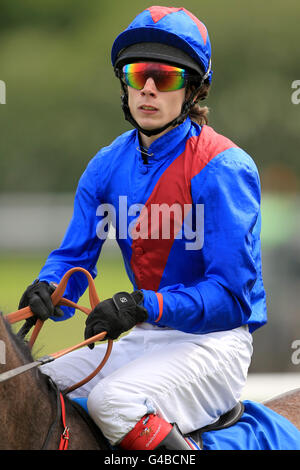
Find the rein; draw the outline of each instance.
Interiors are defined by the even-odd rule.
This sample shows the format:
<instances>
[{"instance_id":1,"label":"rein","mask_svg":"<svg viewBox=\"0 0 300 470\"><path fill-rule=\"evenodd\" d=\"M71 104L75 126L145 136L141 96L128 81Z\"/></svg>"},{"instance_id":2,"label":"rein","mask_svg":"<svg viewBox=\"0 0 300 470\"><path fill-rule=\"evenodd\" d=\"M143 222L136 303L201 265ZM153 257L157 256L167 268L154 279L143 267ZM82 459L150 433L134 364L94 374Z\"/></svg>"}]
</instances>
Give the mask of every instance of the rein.
<instances>
[{"instance_id":1,"label":"rein","mask_svg":"<svg viewBox=\"0 0 300 470\"><path fill-rule=\"evenodd\" d=\"M65 306L72 307L81 311L88 315L96 306L100 301L96 289L94 281L90 273L82 267L75 267L66 272L51 297L53 305ZM31 363L0 374L0 382L7 380L32 368L43 365L80 348L94 342L103 340L108 332L101 332L101 333L75 345L43 357ZM85 274L88 280L89 291L90 309L75 303L63 297L64 292L71 275L76 272L81 272ZM64 395L80 387L92 379L103 367L107 361L111 352L113 341L109 339L107 345L107 349L104 357L96 369L88 376L81 381L73 385L64 391ZM5 320L12 324L25 319L32 317L33 314L29 306L6 315ZM36 323L28 344L31 350L42 327L44 322L38 319Z\"/></svg>"},{"instance_id":2,"label":"rein","mask_svg":"<svg viewBox=\"0 0 300 470\"><path fill-rule=\"evenodd\" d=\"M72 307L81 311L88 315L96 306L100 301L96 291L94 280L88 271L80 267L76 267L67 271L51 296L53 305L65 306ZM98 374L109 358L112 348L113 341L108 339L106 352L102 360L96 369L88 376L61 392L49 377L49 382L52 388L56 391L57 403L57 415L48 432L48 434L42 448L46 448L54 427L60 416L64 430L60 438L59 450L66 450L68 446L69 436L69 429L66 424L65 411L64 395L80 387L85 384ZM32 362L0 374L0 383L25 372L31 369L48 363L82 347L94 342L104 340L107 333L108 332L104 331L82 342L54 353L42 357ZM72 274L79 271L83 272L86 276L88 280L89 290L90 309L75 303L63 297L68 281ZM34 316L29 306L6 315L5 319L11 324ZM44 322L38 319L36 323L28 344L31 350L42 327ZM23 327L22 334L29 332Z\"/></svg>"}]
</instances>

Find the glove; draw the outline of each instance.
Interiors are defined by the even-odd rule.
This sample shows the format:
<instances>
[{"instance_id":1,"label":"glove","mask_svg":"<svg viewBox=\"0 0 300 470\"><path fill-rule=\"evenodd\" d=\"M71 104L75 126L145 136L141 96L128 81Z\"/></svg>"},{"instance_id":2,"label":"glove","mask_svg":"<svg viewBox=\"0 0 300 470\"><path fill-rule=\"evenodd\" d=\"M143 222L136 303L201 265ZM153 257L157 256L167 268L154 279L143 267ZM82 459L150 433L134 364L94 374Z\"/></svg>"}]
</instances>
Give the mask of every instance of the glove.
<instances>
[{"instance_id":1,"label":"glove","mask_svg":"<svg viewBox=\"0 0 300 470\"><path fill-rule=\"evenodd\" d=\"M27 288L21 298L19 305L19 309L29 306L35 316L30 318L26 320L32 325L35 324L37 319L44 321L51 316L62 317L64 314L60 307L54 306L51 299L51 295L54 291L56 287L53 283L48 284L47 282L37 280Z\"/></svg>"},{"instance_id":2,"label":"glove","mask_svg":"<svg viewBox=\"0 0 300 470\"><path fill-rule=\"evenodd\" d=\"M100 302L88 316L86 322L86 326L84 334L85 340L104 331L108 332L105 339L116 339L123 333L129 330L138 323L143 322L149 317L147 311L141 304L144 297L142 291L135 291L131 294L124 292L120 292L116 294L111 298ZM91 343L88 348L93 349L95 343Z\"/></svg>"}]
</instances>

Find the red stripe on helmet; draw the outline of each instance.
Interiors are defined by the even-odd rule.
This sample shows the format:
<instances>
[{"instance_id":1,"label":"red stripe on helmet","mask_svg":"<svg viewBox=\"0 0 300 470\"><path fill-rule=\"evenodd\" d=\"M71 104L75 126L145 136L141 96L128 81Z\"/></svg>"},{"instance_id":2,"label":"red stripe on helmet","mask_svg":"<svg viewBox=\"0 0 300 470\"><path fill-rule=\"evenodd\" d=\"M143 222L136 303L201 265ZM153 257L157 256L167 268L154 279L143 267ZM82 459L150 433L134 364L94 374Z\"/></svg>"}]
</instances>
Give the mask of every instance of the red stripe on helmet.
<instances>
[{"instance_id":1,"label":"red stripe on helmet","mask_svg":"<svg viewBox=\"0 0 300 470\"><path fill-rule=\"evenodd\" d=\"M184 8L166 7L157 6L153 6L147 9L148 10L149 10L154 23L156 23L166 16L166 15L180 11L183 11L194 21L198 28L203 40L204 44L206 44L207 38L207 30L204 24L195 16L190 12Z\"/></svg>"}]
</instances>

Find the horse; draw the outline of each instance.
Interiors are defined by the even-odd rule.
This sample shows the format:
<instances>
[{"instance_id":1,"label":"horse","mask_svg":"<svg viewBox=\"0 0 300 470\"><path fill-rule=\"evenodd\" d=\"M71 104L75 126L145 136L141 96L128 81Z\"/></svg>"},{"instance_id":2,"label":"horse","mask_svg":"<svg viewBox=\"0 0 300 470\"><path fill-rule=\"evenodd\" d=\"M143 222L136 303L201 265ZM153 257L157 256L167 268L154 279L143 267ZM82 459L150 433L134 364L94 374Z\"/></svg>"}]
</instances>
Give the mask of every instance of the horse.
<instances>
[{"instance_id":1,"label":"horse","mask_svg":"<svg viewBox=\"0 0 300 470\"><path fill-rule=\"evenodd\" d=\"M58 400L58 392L55 386L45 374L41 373L37 367L0 383L0 401L1 405L0 422L0 450L55 450L59 448L58 443L64 429L58 414L59 405ZM110 447L101 432L87 417L73 401L64 397L65 414L70 434L68 450L106 450ZM0 314L0 337L5 347L5 364L0 366L0 371L3 372L33 362L33 358L27 344L12 332L11 327Z\"/></svg>"},{"instance_id":2,"label":"horse","mask_svg":"<svg viewBox=\"0 0 300 470\"><path fill-rule=\"evenodd\" d=\"M1 404L0 425L0 450L37 450L41 449L58 450L64 431L68 430L68 450L111 450L112 448L99 429L82 409L65 395L64 400L66 422L62 422L60 414L59 394L54 384L37 367L0 383L0 400ZM5 365L0 364L0 372L11 370L34 361L30 349L27 344L12 332L12 328L2 315L0 315L0 337L5 347ZM285 417L300 430L300 389L292 391L265 402L265 405Z\"/></svg>"}]
</instances>

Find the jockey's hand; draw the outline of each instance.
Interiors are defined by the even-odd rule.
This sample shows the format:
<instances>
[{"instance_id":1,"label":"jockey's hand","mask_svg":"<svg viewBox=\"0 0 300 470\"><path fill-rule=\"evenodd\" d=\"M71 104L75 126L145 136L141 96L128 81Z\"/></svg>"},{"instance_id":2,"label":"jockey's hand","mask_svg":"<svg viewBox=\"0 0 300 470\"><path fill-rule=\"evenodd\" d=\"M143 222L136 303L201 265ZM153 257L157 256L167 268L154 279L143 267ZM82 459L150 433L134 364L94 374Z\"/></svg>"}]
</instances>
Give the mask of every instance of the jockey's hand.
<instances>
[{"instance_id":1,"label":"jockey's hand","mask_svg":"<svg viewBox=\"0 0 300 470\"><path fill-rule=\"evenodd\" d=\"M47 282L37 280L27 288L23 294L19 303L19 309L29 306L34 316L27 319L30 324L34 324L37 319L44 321L51 316L62 317L64 314L60 307L54 306L51 299L51 295L54 291L56 287L53 283L48 284Z\"/></svg>"},{"instance_id":2,"label":"jockey's hand","mask_svg":"<svg viewBox=\"0 0 300 470\"><path fill-rule=\"evenodd\" d=\"M142 291L135 291L131 294L124 292L120 292L116 294L111 298L100 302L88 316L86 322L86 326L84 334L85 340L104 331L108 332L104 339L116 339L123 333L134 327L137 323L144 322L148 317L147 311L142 305L143 299L144 297ZM94 347L93 343L89 345L90 350Z\"/></svg>"}]
</instances>

